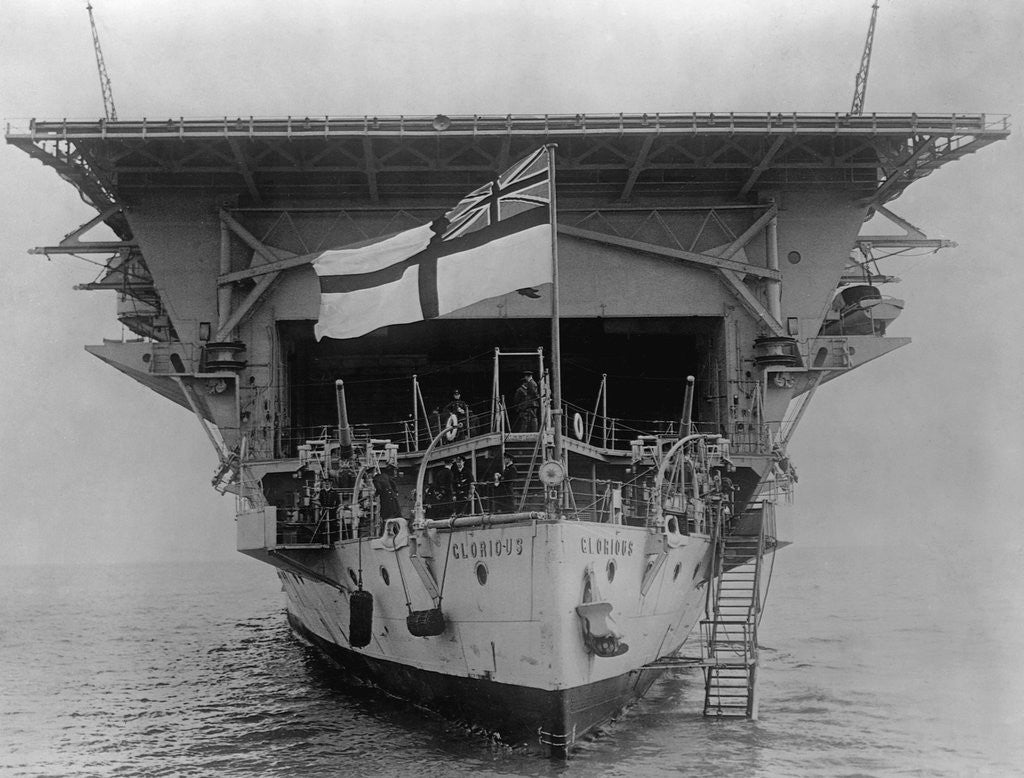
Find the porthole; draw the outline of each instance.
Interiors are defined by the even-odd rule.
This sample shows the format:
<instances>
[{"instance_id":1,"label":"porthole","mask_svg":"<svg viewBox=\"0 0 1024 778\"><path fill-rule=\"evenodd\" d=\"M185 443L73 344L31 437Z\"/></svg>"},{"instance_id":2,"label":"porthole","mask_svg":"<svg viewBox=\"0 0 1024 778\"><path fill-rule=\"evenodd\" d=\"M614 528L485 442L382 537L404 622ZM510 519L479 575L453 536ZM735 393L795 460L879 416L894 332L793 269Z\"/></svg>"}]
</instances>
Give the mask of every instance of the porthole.
<instances>
[{"instance_id":1,"label":"porthole","mask_svg":"<svg viewBox=\"0 0 1024 778\"><path fill-rule=\"evenodd\" d=\"M677 563L674 568L673 577L673 581L676 581L681 571L681 563Z\"/></svg>"},{"instance_id":2,"label":"porthole","mask_svg":"<svg viewBox=\"0 0 1024 778\"><path fill-rule=\"evenodd\" d=\"M355 572L350 568L348 568L348 573L353 583L358 586L359 581Z\"/></svg>"},{"instance_id":3,"label":"porthole","mask_svg":"<svg viewBox=\"0 0 1024 778\"><path fill-rule=\"evenodd\" d=\"M802 256L799 252L794 250L789 252L787 256L788 261L792 264L798 264L802 260Z\"/></svg>"},{"instance_id":4,"label":"porthole","mask_svg":"<svg viewBox=\"0 0 1024 778\"><path fill-rule=\"evenodd\" d=\"M384 566L380 566L380 575L386 586L390 584L390 579L388 571Z\"/></svg>"},{"instance_id":5,"label":"porthole","mask_svg":"<svg viewBox=\"0 0 1024 778\"><path fill-rule=\"evenodd\" d=\"M616 565L614 560L609 560L606 569L608 582L611 583L614 579L616 571Z\"/></svg>"},{"instance_id":6,"label":"porthole","mask_svg":"<svg viewBox=\"0 0 1024 778\"><path fill-rule=\"evenodd\" d=\"M485 564L481 562L478 562L475 567L475 571L478 582L482 586L486 584L488 577L488 572Z\"/></svg>"}]
</instances>

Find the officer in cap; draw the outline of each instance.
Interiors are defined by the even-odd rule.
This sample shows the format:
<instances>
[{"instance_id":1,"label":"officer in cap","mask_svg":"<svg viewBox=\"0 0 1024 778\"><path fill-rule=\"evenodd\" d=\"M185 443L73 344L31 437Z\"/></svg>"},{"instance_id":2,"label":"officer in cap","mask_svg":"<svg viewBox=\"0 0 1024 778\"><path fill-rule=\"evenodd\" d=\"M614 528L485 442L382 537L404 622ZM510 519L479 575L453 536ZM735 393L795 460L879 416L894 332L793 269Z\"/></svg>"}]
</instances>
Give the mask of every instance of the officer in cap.
<instances>
[{"instance_id":1,"label":"officer in cap","mask_svg":"<svg viewBox=\"0 0 1024 778\"><path fill-rule=\"evenodd\" d=\"M516 428L518 432L536 432L539 428L539 399L540 395L538 386L533 377L532 371L526 370L523 374L521 381L513 396L513 406L517 414L517 421Z\"/></svg>"}]
</instances>

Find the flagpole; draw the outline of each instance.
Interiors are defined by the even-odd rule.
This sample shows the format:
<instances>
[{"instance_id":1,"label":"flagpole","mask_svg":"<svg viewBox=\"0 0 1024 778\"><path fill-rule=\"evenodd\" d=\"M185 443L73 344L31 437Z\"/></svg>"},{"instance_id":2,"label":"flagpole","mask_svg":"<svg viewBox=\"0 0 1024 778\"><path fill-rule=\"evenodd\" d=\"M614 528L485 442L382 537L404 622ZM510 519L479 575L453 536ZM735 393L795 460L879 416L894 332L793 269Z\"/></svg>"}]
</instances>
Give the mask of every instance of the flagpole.
<instances>
[{"instance_id":1,"label":"flagpole","mask_svg":"<svg viewBox=\"0 0 1024 778\"><path fill-rule=\"evenodd\" d=\"M554 432L554 460L563 465L562 428L561 364L559 313L559 274L557 244L557 238L555 160L555 151L557 144L552 143L545 146L548 156L550 196L549 213L551 236L552 270L551 351L552 364L551 373L552 401L553 407L551 413Z\"/></svg>"}]
</instances>

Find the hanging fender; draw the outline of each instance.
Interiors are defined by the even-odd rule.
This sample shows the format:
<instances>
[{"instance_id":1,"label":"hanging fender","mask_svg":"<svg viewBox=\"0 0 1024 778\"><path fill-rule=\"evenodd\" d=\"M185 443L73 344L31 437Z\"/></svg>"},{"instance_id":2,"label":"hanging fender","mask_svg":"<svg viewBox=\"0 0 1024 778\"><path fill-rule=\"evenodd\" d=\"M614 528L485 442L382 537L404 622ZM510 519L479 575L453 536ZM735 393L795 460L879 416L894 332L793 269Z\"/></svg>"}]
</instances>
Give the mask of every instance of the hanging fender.
<instances>
[{"instance_id":1,"label":"hanging fender","mask_svg":"<svg viewBox=\"0 0 1024 778\"><path fill-rule=\"evenodd\" d=\"M373 608L373 599L371 593L361 589L350 593L349 598L350 615L349 628L349 641L351 646L358 648L364 647L371 642L372 634Z\"/></svg>"},{"instance_id":2,"label":"hanging fender","mask_svg":"<svg viewBox=\"0 0 1024 778\"><path fill-rule=\"evenodd\" d=\"M446 621L439 607L425 610L411 611L407 617L407 628L410 634L416 637L431 637L441 635L446 627Z\"/></svg>"}]
</instances>

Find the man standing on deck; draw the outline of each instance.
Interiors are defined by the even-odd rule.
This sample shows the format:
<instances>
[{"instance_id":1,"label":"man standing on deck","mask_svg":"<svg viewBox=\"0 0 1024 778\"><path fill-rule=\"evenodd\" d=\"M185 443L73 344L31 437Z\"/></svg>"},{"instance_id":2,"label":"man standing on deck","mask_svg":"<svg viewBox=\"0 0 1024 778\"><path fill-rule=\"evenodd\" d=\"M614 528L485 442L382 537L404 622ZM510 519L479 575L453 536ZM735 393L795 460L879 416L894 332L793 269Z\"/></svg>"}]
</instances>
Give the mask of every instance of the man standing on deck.
<instances>
[{"instance_id":1,"label":"man standing on deck","mask_svg":"<svg viewBox=\"0 0 1024 778\"><path fill-rule=\"evenodd\" d=\"M500 513L511 513L514 509L513 485L517 480L519 476L512 454L506 453L503 458L504 466L500 473L495 474L495 506L494 511Z\"/></svg>"},{"instance_id":2,"label":"man standing on deck","mask_svg":"<svg viewBox=\"0 0 1024 778\"><path fill-rule=\"evenodd\" d=\"M457 457L452 471L455 513L466 515L472 513L472 476L465 466L465 460L461 457Z\"/></svg>"},{"instance_id":3,"label":"man standing on deck","mask_svg":"<svg viewBox=\"0 0 1024 778\"><path fill-rule=\"evenodd\" d=\"M451 400L445 407L444 412L446 420L455 417L458 437L467 437L470 435L469 410L467 403L462 400L460 390L457 389L453 391Z\"/></svg>"},{"instance_id":4,"label":"man standing on deck","mask_svg":"<svg viewBox=\"0 0 1024 778\"><path fill-rule=\"evenodd\" d=\"M454 484L453 463L450 459L439 469L434 474L432 489L433 494L432 505L433 518L441 518L450 516L453 511L453 490Z\"/></svg>"},{"instance_id":5,"label":"man standing on deck","mask_svg":"<svg viewBox=\"0 0 1024 778\"><path fill-rule=\"evenodd\" d=\"M517 412L516 432L535 432L539 430L538 420L539 410L538 406L540 393L538 386L533 378L532 371L525 371L521 381L513 397L513 405Z\"/></svg>"},{"instance_id":6,"label":"man standing on deck","mask_svg":"<svg viewBox=\"0 0 1024 778\"><path fill-rule=\"evenodd\" d=\"M380 502L380 516L382 520L401 517L401 510L398 498L397 486L393 477L395 471L393 467L389 466L373 476L372 481Z\"/></svg>"}]
</instances>

